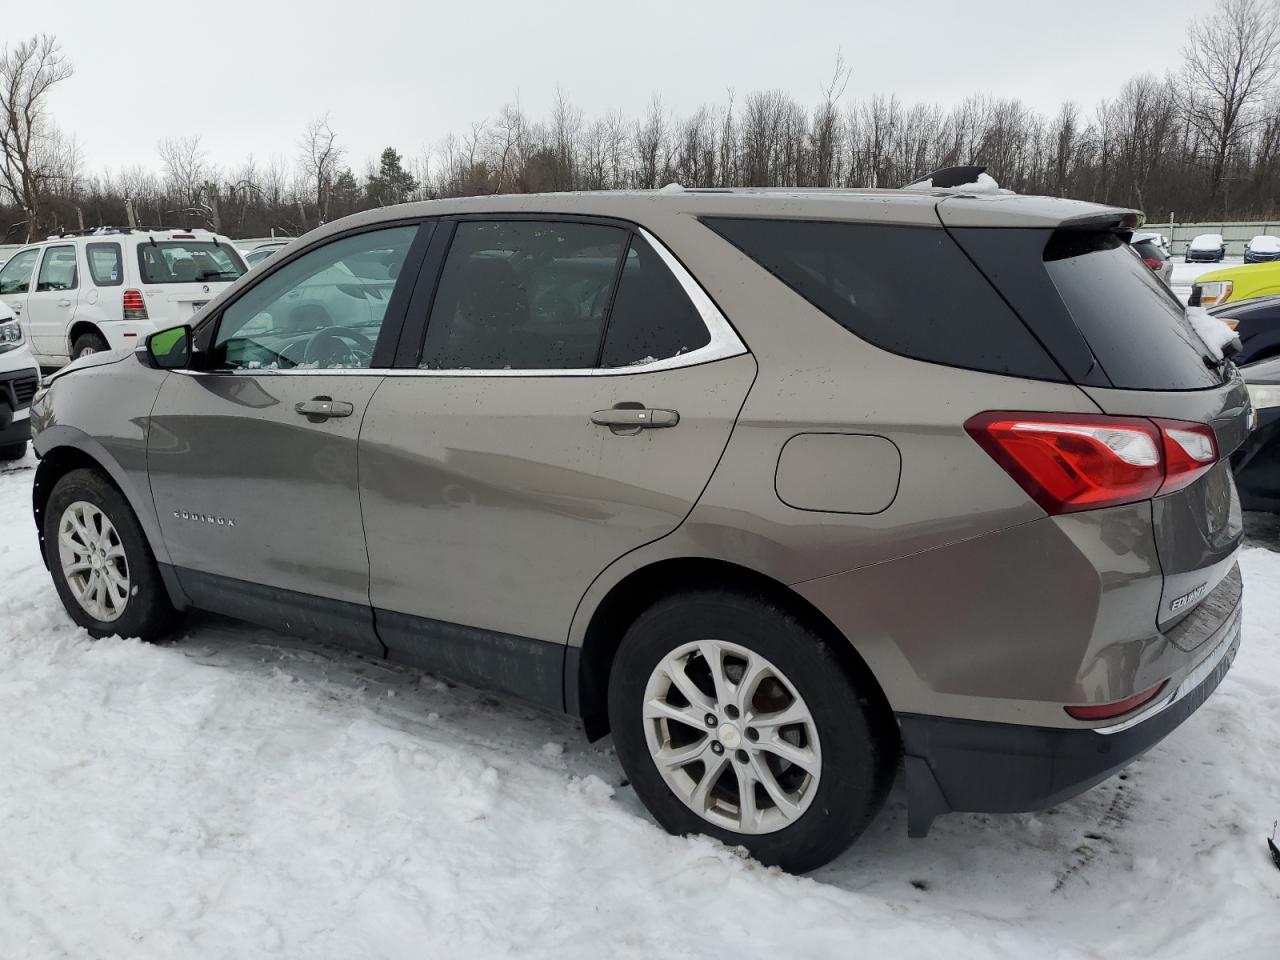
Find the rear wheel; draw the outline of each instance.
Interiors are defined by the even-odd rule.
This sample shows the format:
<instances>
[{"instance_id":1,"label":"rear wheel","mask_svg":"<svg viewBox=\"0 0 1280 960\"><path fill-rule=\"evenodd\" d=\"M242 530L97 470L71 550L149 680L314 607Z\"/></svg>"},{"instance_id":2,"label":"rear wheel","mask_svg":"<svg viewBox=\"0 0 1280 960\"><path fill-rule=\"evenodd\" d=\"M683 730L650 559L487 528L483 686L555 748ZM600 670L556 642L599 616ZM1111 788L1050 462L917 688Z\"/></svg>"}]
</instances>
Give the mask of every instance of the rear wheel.
<instances>
[{"instance_id":1,"label":"rear wheel","mask_svg":"<svg viewBox=\"0 0 1280 960\"><path fill-rule=\"evenodd\" d=\"M100 334L92 332L80 334L75 340L72 347L72 360L78 360L85 356L108 350L110 346Z\"/></svg>"},{"instance_id":2,"label":"rear wheel","mask_svg":"<svg viewBox=\"0 0 1280 960\"><path fill-rule=\"evenodd\" d=\"M669 597L642 614L625 634L612 668L609 689L610 720L618 755L640 798L663 827L676 834L703 833L746 848L761 861L793 871L811 870L837 856L860 834L878 810L889 785L897 755L897 738L875 691L860 690L825 639L786 611L764 599L726 591L708 591Z\"/></svg>"},{"instance_id":3,"label":"rear wheel","mask_svg":"<svg viewBox=\"0 0 1280 960\"><path fill-rule=\"evenodd\" d=\"M95 637L117 635L153 641L165 638L177 624L179 616L169 600L153 556L136 517L120 492L97 470L81 469L69 472L55 483L43 515L43 530L46 559L60 597L71 618Z\"/></svg>"}]
</instances>

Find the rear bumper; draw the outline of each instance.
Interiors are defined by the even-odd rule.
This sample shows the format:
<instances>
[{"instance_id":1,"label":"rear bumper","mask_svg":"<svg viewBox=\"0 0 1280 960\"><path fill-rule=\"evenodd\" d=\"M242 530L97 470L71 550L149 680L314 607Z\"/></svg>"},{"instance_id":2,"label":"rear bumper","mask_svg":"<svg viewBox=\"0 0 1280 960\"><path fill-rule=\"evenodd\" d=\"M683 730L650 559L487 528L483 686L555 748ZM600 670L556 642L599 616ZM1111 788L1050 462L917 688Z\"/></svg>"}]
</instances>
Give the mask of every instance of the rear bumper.
<instances>
[{"instance_id":1,"label":"rear bumper","mask_svg":"<svg viewBox=\"0 0 1280 960\"><path fill-rule=\"evenodd\" d=\"M1238 605L1208 647L1213 651L1184 678L1175 692L1135 721L1100 729L1050 728L905 714L897 714L906 760L908 799L908 832L913 837L925 837L935 816L949 812L1013 813L1041 810L1061 802L1101 782L1163 739L1202 705L1228 672L1239 645L1242 606Z\"/></svg>"}]
</instances>

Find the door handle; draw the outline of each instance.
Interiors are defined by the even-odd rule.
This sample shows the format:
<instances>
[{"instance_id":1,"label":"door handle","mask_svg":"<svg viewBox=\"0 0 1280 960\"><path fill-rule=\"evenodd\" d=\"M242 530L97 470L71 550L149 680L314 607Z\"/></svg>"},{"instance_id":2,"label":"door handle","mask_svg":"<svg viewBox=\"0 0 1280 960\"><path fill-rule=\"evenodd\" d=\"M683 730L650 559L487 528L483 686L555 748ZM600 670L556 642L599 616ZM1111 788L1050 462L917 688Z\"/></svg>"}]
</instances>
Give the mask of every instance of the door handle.
<instances>
[{"instance_id":1,"label":"door handle","mask_svg":"<svg viewBox=\"0 0 1280 960\"><path fill-rule=\"evenodd\" d=\"M295 404L295 411L299 414L305 416L313 422L320 422L331 418L350 417L355 409L351 403L342 401L336 401L326 396L319 396L307 401L301 401Z\"/></svg>"},{"instance_id":2,"label":"door handle","mask_svg":"<svg viewBox=\"0 0 1280 960\"><path fill-rule=\"evenodd\" d=\"M71 305L72 301L66 298L57 300L57 305L61 307L67 307Z\"/></svg>"},{"instance_id":3,"label":"door handle","mask_svg":"<svg viewBox=\"0 0 1280 960\"><path fill-rule=\"evenodd\" d=\"M23 303L18 303L11 306L11 310L12 309L15 315L21 315L23 308Z\"/></svg>"},{"instance_id":4,"label":"door handle","mask_svg":"<svg viewBox=\"0 0 1280 960\"><path fill-rule=\"evenodd\" d=\"M675 427L680 419L678 411L667 409L617 407L594 411L591 418L593 424L632 430Z\"/></svg>"}]
</instances>

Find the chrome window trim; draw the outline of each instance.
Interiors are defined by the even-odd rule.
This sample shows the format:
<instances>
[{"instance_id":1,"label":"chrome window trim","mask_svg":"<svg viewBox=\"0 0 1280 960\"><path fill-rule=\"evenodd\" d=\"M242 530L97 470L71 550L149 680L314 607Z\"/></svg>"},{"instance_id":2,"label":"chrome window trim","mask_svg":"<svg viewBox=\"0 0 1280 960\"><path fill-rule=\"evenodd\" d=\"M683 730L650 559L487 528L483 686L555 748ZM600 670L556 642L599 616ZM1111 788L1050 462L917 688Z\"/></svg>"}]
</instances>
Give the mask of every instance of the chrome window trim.
<instances>
[{"instance_id":1,"label":"chrome window trim","mask_svg":"<svg viewBox=\"0 0 1280 960\"><path fill-rule=\"evenodd\" d=\"M652 362L618 367L511 369L438 369L385 367L371 368L311 368L305 369L233 368L210 371L173 371L190 374L219 374L267 376L286 375L349 375L463 377L586 377L631 375L690 367L747 354L747 349L728 320L689 272L665 245L644 228L637 225L635 229L654 250L676 279L698 312L711 339L708 344L690 352Z\"/></svg>"}]
</instances>

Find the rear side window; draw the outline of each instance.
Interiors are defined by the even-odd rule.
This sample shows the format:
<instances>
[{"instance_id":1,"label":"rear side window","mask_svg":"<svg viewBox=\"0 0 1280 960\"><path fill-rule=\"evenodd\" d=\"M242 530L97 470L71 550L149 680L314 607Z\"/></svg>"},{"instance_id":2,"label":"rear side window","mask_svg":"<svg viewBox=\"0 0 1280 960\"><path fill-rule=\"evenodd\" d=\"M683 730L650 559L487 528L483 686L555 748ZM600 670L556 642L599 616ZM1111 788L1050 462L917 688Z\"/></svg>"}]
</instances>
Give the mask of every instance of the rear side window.
<instances>
[{"instance_id":1,"label":"rear side window","mask_svg":"<svg viewBox=\"0 0 1280 960\"><path fill-rule=\"evenodd\" d=\"M684 290L655 250L641 237L633 236L608 322L601 366L619 367L645 364L681 355L706 346L710 341L710 335L700 315Z\"/></svg>"},{"instance_id":2,"label":"rear side window","mask_svg":"<svg viewBox=\"0 0 1280 960\"><path fill-rule=\"evenodd\" d=\"M86 244L86 257L93 284L100 287L119 285L123 282L121 246L117 243L95 242Z\"/></svg>"},{"instance_id":3,"label":"rear side window","mask_svg":"<svg viewBox=\"0 0 1280 960\"><path fill-rule=\"evenodd\" d=\"M222 281L235 280L246 271L238 254L226 244L203 241L180 241L141 242L137 249L142 282L150 284Z\"/></svg>"},{"instance_id":4,"label":"rear side window","mask_svg":"<svg viewBox=\"0 0 1280 960\"><path fill-rule=\"evenodd\" d=\"M1043 265L1070 315L1111 383L1118 388L1146 390L1180 390L1205 388L1221 384L1221 376L1204 365L1205 348L1188 324L1183 306L1119 235L1109 232L1059 230L1050 237L1043 251Z\"/></svg>"},{"instance_id":5,"label":"rear side window","mask_svg":"<svg viewBox=\"0 0 1280 960\"><path fill-rule=\"evenodd\" d=\"M629 237L624 230L610 226L571 222L515 221L471 221L459 223L442 271L428 323L421 366L427 369L521 370L590 368L595 366L620 259Z\"/></svg>"},{"instance_id":6,"label":"rear side window","mask_svg":"<svg viewBox=\"0 0 1280 960\"><path fill-rule=\"evenodd\" d=\"M72 290L77 287L78 276L75 247L71 245L47 247L41 262L37 278L36 292L46 292Z\"/></svg>"},{"instance_id":7,"label":"rear side window","mask_svg":"<svg viewBox=\"0 0 1280 960\"><path fill-rule=\"evenodd\" d=\"M40 252L39 248L22 251L12 257L0 270L0 294L15 294L28 292L33 271Z\"/></svg>"},{"instance_id":8,"label":"rear side window","mask_svg":"<svg viewBox=\"0 0 1280 960\"><path fill-rule=\"evenodd\" d=\"M915 359L988 372L1049 380L1064 380L1063 373L999 295L943 229L858 223L708 218L706 224L850 332L880 348Z\"/></svg>"}]
</instances>

